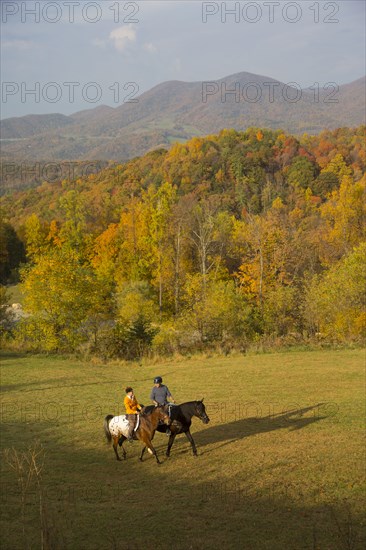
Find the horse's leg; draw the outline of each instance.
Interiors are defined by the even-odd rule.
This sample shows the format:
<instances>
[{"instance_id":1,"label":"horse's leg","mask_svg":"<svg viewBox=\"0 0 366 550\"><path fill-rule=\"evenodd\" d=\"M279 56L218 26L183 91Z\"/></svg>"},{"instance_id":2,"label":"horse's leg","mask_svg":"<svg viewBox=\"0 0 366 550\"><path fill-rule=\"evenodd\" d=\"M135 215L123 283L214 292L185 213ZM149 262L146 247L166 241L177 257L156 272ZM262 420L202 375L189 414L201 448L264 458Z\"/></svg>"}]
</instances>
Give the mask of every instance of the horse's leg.
<instances>
[{"instance_id":1,"label":"horse's leg","mask_svg":"<svg viewBox=\"0 0 366 550\"><path fill-rule=\"evenodd\" d=\"M113 437L113 448L116 455L117 460L119 461L121 460L118 454L117 448L119 439L118 437Z\"/></svg>"},{"instance_id":2,"label":"horse's leg","mask_svg":"<svg viewBox=\"0 0 366 550\"><path fill-rule=\"evenodd\" d=\"M140 460L141 460L145 449L147 446L148 451L152 453L155 457L158 464L160 464L160 462L156 451L151 442L151 439L148 433L144 431L139 431L141 432L137 435L140 440L145 446L142 453L141 452Z\"/></svg>"},{"instance_id":3,"label":"horse's leg","mask_svg":"<svg viewBox=\"0 0 366 550\"><path fill-rule=\"evenodd\" d=\"M146 442L146 446L149 452L153 454L155 456L157 464L161 464L161 463L158 457L157 453L150 440L147 440Z\"/></svg>"},{"instance_id":4,"label":"horse's leg","mask_svg":"<svg viewBox=\"0 0 366 550\"><path fill-rule=\"evenodd\" d=\"M144 446L141 452L141 454L139 458L140 462L141 461L143 460L143 456L145 452L146 448L146 446Z\"/></svg>"},{"instance_id":5,"label":"horse's leg","mask_svg":"<svg viewBox=\"0 0 366 550\"><path fill-rule=\"evenodd\" d=\"M192 436L189 430L185 432L185 434L191 445L194 457L195 456L197 456L197 450Z\"/></svg>"},{"instance_id":6,"label":"horse's leg","mask_svg":"<svg viewBox=\"0 0 366 550\"><path fill-rule=\"evenodd\" d=\"M169 438L168 444L166 452L166 456L169 457L170 455L170 451L173 444L176 436L178 434L172 432Z\"/></svg>"},{"instance_id":7,"label":"horse's leg","mask_svg":"<svg viewBox=\"0 0 366 550\"><path fill-rule=\"evenodd\" d=\"M151 442L150 440L149 445L147 445L148 449L150 449L155 457L156 458L156 462L159 464L161 464L160 460L159 459L156 451Z\"/></svg>"},{"instance_id":8,"label":"horse's leg","mask_svg":"<svg viewBox=\"0 0 366 550\"><path fill-rule=\"evenodd\" d=\"M119 441L119 444L123 453L123 459L126 460L126 452L124 447L123 444L126 440L126 437L124 436L122 436Z\"/></svg>"}]
</instances>

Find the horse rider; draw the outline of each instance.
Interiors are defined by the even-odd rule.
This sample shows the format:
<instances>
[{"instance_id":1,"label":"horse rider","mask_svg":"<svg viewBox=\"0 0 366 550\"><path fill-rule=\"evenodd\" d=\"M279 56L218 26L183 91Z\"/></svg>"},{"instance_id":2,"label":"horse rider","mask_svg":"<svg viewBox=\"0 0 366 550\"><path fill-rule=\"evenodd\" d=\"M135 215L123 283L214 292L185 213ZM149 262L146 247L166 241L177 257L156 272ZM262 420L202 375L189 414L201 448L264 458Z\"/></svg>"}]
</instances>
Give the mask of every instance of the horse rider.
<instances>
[{"instance_id":1,"label":"horse rider","mask_svg":"<svg viewBox=\"0 0 366 550\"><path fill-rule=\"evenodd\" d=\"M127 440L131 442L133 441L133 433L136 423L137 418L137 414L143 410L143 406L139 404L133 392L133 388L129 386L125 388L126 395L124 399L124 404L126 411L126 417L129 422L129 427L128 431Z\"/></svg>"},{"instance_id":2,"label":"horse rider","mask_svg":"<svg viewBox=\"0 0 366 550\"><path fill-rule=\"evenodd\" d=\"M176 403L172 395L169 390L169 389L166 385L162 384L163 381L161 376L154 377L154 385L152 389L150 394L150 398L156 406L161 405L166 405L169 403L168 399L170 398L172 403ZM169 427L168 427L165 434L170 435L171 433Z\"/></svg>"}]
</instances>

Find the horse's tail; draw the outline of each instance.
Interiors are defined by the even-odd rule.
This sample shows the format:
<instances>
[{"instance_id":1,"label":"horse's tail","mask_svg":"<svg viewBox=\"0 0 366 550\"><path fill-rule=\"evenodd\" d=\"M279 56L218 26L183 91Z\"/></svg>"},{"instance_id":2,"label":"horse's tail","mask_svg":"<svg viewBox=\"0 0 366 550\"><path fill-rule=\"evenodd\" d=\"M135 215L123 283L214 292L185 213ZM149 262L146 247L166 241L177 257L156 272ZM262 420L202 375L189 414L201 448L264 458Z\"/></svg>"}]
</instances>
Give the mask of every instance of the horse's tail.
<instances>
[{"instance_id":1,"label":"horse's tail","mask_svg":"<svg viewBox=\"0 0 366 550\"><path fill-rule=\"evenodd\" d=\"M110 421L113 417L113 415L107 415L104 420L104 432L108 442L110 443L112 441L112 437L109 428L109 423Z\"/></svg>"}]
</instances>

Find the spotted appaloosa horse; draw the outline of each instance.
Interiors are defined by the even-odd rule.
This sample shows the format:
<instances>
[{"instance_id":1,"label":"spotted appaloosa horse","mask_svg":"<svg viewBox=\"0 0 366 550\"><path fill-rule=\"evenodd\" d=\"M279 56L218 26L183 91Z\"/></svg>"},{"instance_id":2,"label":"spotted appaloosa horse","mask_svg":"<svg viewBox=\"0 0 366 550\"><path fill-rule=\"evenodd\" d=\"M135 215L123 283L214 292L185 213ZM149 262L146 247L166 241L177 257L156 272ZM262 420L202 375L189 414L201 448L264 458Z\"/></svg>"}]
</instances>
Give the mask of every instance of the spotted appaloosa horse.
<instances>
[{"instance_id":1,"label":"spotted appaloosa horse","mask_svg":"<svg viewBox=\"0 0 366 550\"><path fill-rule=\"evenodd\" d=\"M134 433L134 439L139 439L144 446L140 458L141 462L146 447L150 453L154 455L158 464L160 464L156 451L151 442L160 421L167 425L171 425L171 419L169 418L166 406L158 406L153 408L146 414L139 415L139 423L138 427ZM125 415L115 416L111 415L107 415L104 420L104 433L109 443L113 440L113 446L117 460L121 460L118 454L117 446L119 441L122 449L124 459L126 459L126 452L123 446L123 442L127 439L128 425Z\"/></svg>"},{"instance_id":2,"label":"spotted appaloosa horse","mask_svg":"<svg viewBox=\"0 0 366 550\"><path fill-rule=\"evenodd\" d=\"M196 416L206 425L210 420L206 412L203 400L187 402L177 405L171 405L170 416L172 422L170 426L171 435L170 435L166 452L166 456L169 457L171 448L174 442L176 435L183 433L185 434L191 445L194 456L197 456L197 450L192 436L190 432L190 428L192 421L192 417ZM163 425L158 425L157 431L162 432L166 432L167 428ZM147 414L152 410L153 406L147 406L144 410ZM142 457L145 450L144 448L140 457Z\"/></svg>"}]
</instances>

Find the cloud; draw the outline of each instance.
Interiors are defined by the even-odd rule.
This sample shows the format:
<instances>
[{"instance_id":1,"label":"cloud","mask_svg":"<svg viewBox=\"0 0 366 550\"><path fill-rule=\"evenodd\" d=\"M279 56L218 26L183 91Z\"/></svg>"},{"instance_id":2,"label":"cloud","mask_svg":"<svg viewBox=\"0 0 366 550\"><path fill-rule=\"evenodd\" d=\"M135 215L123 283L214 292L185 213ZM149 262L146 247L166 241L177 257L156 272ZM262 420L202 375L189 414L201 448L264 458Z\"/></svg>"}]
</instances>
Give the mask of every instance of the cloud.
<instances>
[{"instance_id":1,"label":"cloud","mask_svg":"<svg viewBox=\"0 0 366 550\"><path fill-rule=\"evenodd\" d=\"M136 31L133 25L129 24L131 25L126 25L118 28L114 30L110 33L109 38L113 43L116 50L121 52L125 51L128 46L136 42Z\"/></svg>"}]
</instances>

